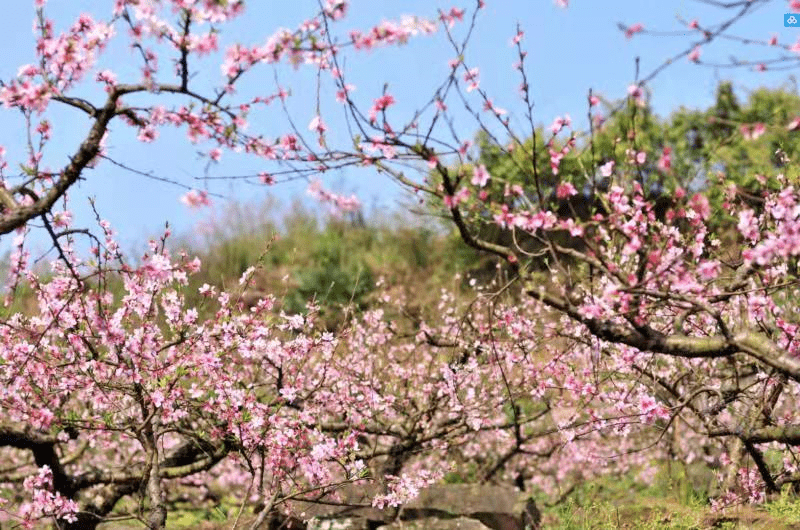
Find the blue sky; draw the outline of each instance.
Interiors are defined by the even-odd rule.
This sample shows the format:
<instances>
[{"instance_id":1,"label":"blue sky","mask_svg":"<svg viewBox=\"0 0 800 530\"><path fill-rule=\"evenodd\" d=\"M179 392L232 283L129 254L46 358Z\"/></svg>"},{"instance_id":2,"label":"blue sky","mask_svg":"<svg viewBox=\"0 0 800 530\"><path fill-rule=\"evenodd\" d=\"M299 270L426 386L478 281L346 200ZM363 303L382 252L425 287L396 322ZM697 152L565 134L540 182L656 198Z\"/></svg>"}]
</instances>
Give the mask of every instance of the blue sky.
<instances>
[{"instance_id":1,"label":"blue sky","mask_svg":"<svg viewBox=\"0 0 800 530\"><path fill-rule=\"evenodd\" d=\"M676 22L676 15L705 25L721 21L720 11L693 0L572 0L569 9L556 8L552 0L487 0L466 55L466 63L481 68L481 86L491 94L496 105L509 110L513 123L521 124L523 117L517 91L520 80L511 65L517 60L510 42L518 22L525 32L529 78L535 103L536 122L549 124L555 116L570 113L580 127L585 122L587 90L591 89L610 99L622 98L635 76L635 57L640 56L643 75L698 39ZM266 187L238 180L202 180L203 176L216 177L256 173L267 168L259 160L227 153L219 164L207 168L206 160L197 155L211 146L191 145L182 132L165 130L156 144L146 145L137 142L130 131L119 125L113 127L108 153L117 160L135 168L226 196L214 200L219 213L227 201L261 202L271 195L288 207L293 197L304 195L306 181ZM103 163L71 192L70 204L77 214L77 224L88 224L92 216L86 197L95 197L99 213L115 225L125 246L157 235L168 219L178 233L193 232L209 212L191 212L178 201L185 190L145 178ZM387 83L398 101L393 115L401 119L430 98L433 89L445 78L453 53L441 31L434 36L417 38L403 48L387 48L347 56L348 81L357 85L356 98L366 109ZM654 108L663 115L680 106L703 107L711 103L716 85L720 80L732 80L743 96L751 88L784 84L792 72L758 73L748 70L701 68L682 58L651 82ZM274 1L252 1L247 15L235 22L229 35L223 27L222 44L232 42L231 34L245 43L256 44L280 26L292 28L316 10L316 0ZM246 80L241 92L274 92L275 76L292 91L288 108L302 131L315 113L316 75L312 70L264 67ZM353 0L348 18L339 25L341 35L351 28L366 29L379 22L406 14L434 16L438 7L473 7L472 0L449 2L414 0ZM4 53L0 63L0 79L12 79L20 65L33 61L32 2L15 2L16 9L4 11L0 26ZM325 185L341 193L357 193L368 209L386 209L396 206L400 189L385 178L368 171L324 175ZM738 34L766 40L775 33L783 44L797 41L797 30L782 27L786 1L774 0L733 27ZM62 165L89 123L76 111L53 108L48 115L54 126L54 139L44 159L55 167ZM112 3L99 0L50 0L46 9L61 29L83 11L103 20L109 17ZM7 148L9 161L22 159L25 133L18 114L4 110L5 126L0 133L0 143ZM103 57L99 66L120 71L120 81L138 81L138 63L124 45L115 45ZM330 142L345 141L343 123L327 82L322 89L322 114L331 127ZM720 41L703 50L702 59L727 61L729 55L747 58L761 49ZM674 37L637 36L628 41L616 27L617 23L641 22L647 28L678 32ZM202 86L220 81L219 57L195 65L196 81ZM285 118L278 113L252 126L272 137L285 130ZM463 138L474 135L475 125L457 113L456 124ZM85 85L73 94L95 101L103 96L96 87ZM464 28L456 26L455 33L459 37Z\"/></svg>"}]
</instances>

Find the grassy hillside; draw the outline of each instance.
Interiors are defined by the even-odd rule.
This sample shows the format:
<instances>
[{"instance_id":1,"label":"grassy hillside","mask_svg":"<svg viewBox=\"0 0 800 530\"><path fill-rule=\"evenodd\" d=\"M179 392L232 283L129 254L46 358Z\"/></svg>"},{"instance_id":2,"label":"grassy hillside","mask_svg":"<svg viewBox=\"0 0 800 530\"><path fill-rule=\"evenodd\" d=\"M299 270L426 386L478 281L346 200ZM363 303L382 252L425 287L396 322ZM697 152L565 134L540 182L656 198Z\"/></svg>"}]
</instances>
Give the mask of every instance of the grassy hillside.
<instances>
[{"instance_id":1,"label":"grassy hillside","mask_svg":"<svg viewBox=\"0 0 800 530\"><path fill-rule=\"evenodd\" d=\"M203 262L202 271L191 280L199 286L204 283L236 289L240 277L251 265L258 267L243 299L248 303L267 292L275 295L286 312L302 312L307 302L314 301L321 307L326 324L334 328L347 311L364 309L387 288L415 302L411 305L420 310L437 297L442 287L456 290L474 280L489 284L500 277L493 261L477 254L435 219L392 213L381 215L322 218L297 203L283 211L273 204L259 206L236 204L208 224L203 234L179 237L172 246L188 248L189 254L197 254Z\"/></svg>"}]
</instances>

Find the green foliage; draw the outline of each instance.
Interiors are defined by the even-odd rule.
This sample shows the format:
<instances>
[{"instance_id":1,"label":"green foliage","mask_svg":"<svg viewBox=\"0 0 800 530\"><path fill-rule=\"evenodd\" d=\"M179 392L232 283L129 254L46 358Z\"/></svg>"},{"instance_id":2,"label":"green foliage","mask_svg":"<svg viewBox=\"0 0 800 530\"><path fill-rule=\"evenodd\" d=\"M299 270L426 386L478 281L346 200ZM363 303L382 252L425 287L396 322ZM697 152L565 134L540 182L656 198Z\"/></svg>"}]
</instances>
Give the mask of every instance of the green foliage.
<instances>
[{"instance_id":1,"label":"green foliage","mask_svg":"<svg viewBox=\"0 0 800 530\"><path fill-rule=\"evenodd\" d=\"M551 130L538 127L534 135L520 142L515 140L507 143L482 131L476 137L477 157L474 164L458 164L430 171L428 181L441 191L470 199L460 203L459 212L472 235L478 239L521 251L516 256L532 256L525 265L533 270L548 270L547 253L541 241L523 231L503 229L495 221L495 216L504 212L538 207L555 212L558 216L585 219L604 211L605 206L597 195L613 186L629 188L638 183L647 197L654 202L656 215L665 220L668 210L682 207L695 192L703 191L709 199L711 215L708 221L711 231L719 235L724 248L736 248L735 220L728 215L727 201L736 193L757 211L762 207L764 195L799 180L796 162L800 162L800 96L787 88L757 89L741 100L730 83L720 83L714 104L705 109L680 108L667 117L655 116L647 100L636 102L632 99L591 109L594 115L611 114L609 118L586 133L571 133L564 129L554 136ZM470 183L475 164L485 165L491 177L488 187L478 188ZM549 236L561 246L577 248L582 243L563 231ZM497 260L469 256L475 271L496 265ZM577 194L568 198L558 198L556 191L559 185L568 182L576 188ZM430 211L439 214L447 211L440 197L429 202ZM551 167L551 155L558 159L559 153L565 153L556 172ZM613 161L615 165L610 176L600 168Z\"/></svg>"},{"instance_id":2,"label":"green foliage","mask_svg":"<svg viewBox=\"0 0 800 530\"><path fill-rule=\"evenodd\" d=\"M760 506L733 506L721 512L711 511L707 492L693 480L694 470L690 473L679 463L674 463L669 467L662 465L651 484L646 487L636 480L636 470L622 476L601 477L588 482L579 484L557 504L543 507L544 527L563 530L628 528L635 529L655 529L742 528L766 530L796 528L800 523L800 504L789 486L785 488L780 496Z\"/></svg>"},{"instance_id":3,"label":"green foliage","mask_svg":"<svg viewBox=\"0 0 800 530\"><path fill-rule=\"evenodd\" d=\"M776 89L762 88L751 92L743 102L728 81L718 86L714 104L706 109L679 108L667 118L655 116L648 102L639 105L629 100L590 135L586 133L575 137L575 147L562 160L556 176L550 168L550 150L560 151L568 141L565 131L554 138L551 131L537 128L535 138L529 138L521 144L501 145L483 133L478 135L479 163L485 165L496 182L489 194L493 203L508 204L521 200L544 203L546 208L557 209L566 206L555 199L555 188L559 183L570 182L583 195L575 203L591 204L586 197L613 184L627 186L631 180L638 180L647 194L654 198L671 195L679 187L690 193L702 190L711 191L713 208L719 217L724 219L723 192L727 183L736 184L742 193L752 195L755 204L767 187L777 188L776 182L763 179L783 172L792 180L796 180L797 171L793 162L800 162L800 130L788 127L800 113L800 95L787 87ZM600 174L599 167L612 159L620 171L609 179ZM504 188L517 184L525 190L524 200L509 194ZM646 152L646 161L642 164L632 164L629 154L633 152ZM671 169L658 165L665 149L671 150ZM453 173L464 178L470 174L471 167L453 167ZM619 105L613 102L594 114L611 113ZM583 217L592 212L588 210L576 212Z\"/></svg>"},{"instance_id":4,"label":"green foliage","mask_svg":"<svg viewBox=\"0 0 800 530\"><path fill-rule=\"evenodd\" d=\"M684 505L664 495L660 497L648 495L645 490L631 482L630 477L615 477L614 479L600 480L582 485L562 503L546 512L545 517L549 528L568 530L633 528L644 529L689 529L703 527L702 522L708 508L701 505Z\"/></svg>"},{"instance_id":5,"label":"green foliage","mask_svg":"<svg viewBox=\"0 0 800 530\"><path fill-rule=\"evenodd\" d=\"M798 500L796 493L792 492L790 487L786 487L778 498L765 505L766 511L773 516L788 524L800 524L800 500Z\"/></svg>"},{"instance_id":6,"label":"green foliage","mask_svg":"<svg viewBox=\"0 0 800 530\"><path fill-rule=\"evenodd\" d=\"M373 291L375 283L373 273L366 261L366 255L374 243L374 234L366 230L361 230L349 234L345 227L329 225L311 240L307 263L295 272L296 288L287 298L285 304L286 309L291 312L301 312L308 301L313 299L324 308L334 309L351 304L359 308L364 306L368 294Z\"/></svg>"},{"instance_id":7,"label":"green foliage","mask_svg":"<svg viewBox=\"0 0 800 530\"><path fill-rule=\"evenodd\" d=\"M487 278L496 273L496 268L474 250L466 246L458 236L426 220L398 214L375 215L365 218L359 215L349 218L321 218L299 204L294 204L290 210L282 211L274 202L258 205L234 205L219 219L212 219L209 230L202 240L184 238L174 245L200 257L204 267L191 280L196 287L206 283L237 290L240 275L253 265L260 264L247 291L258 293L272 293L279 299L279 308L291 313L304 311L308 302L313 301L318 305L325 325L332 329L339 324L349 308L356 311L366 309L377 297L376 283L382 278L387 284L403 290L408 300L413 300L421 306L437 297L441 287L459 288L452 283L455 275L462 271L464 284L472 277Z\"/></svg>"},{"instance_id":8,"label":"green foliage","mask_svg":"<svg viewBox=\"0 0 800 530\"><path fill-rule=\"evenodd\" d=\"M194 281L216 285L228 285L230 281L235 281L250 267L256 264L270 246L279 229L277 206L274 202L268 201L261 204L251 204L231 203L218 219L212 218L201 224L206 228L198 236L179 238L173 245L180 248L190 248L189 254L199 254L203 263L201 274Z\"/></svg>"},{"instance_id":9,"label":"green foliage","mask_svg":"<svg viewBox=\"0 0 800 530\"><path fill-rule=\"evenodd\" d=\"M222 523L226 522L231 516L228 512L219 506L196 510L189 510L176 513L174 517L170 517L170 528L181 529L188 529L197 528L203 521L210 521ZM233 510L229 510L234 513Z\"/></svg>"}]
</instances>

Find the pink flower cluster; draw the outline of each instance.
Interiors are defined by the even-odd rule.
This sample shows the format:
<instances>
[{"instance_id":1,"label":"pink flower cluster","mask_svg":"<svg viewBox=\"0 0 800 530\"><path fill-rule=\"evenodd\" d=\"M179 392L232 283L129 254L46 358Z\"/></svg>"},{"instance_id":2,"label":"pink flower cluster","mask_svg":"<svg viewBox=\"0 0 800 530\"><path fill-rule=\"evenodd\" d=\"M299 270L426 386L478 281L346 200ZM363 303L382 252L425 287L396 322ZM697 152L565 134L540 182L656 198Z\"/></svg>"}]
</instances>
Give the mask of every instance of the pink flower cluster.
<instances>
[{"instance_id":1,"label":"pink flower cluster","mask_svg":"<svg viewBox=\"0 0 800 530\"><path fill-rule=\"evenodd\" d=\"M399 22L393 21L384 21L366 33L356 30L350 31L350 38L356 50L369 50L382 46L406 44L411 37L421 34L429 35L437 31L435 22L416 16L404 16Z\"/></svg>"},{"instance_id":2,"label":"pink flower cluster","mask_svg":"<svg viewBox=\"0 0 800 530\"><path fill-rule=\"evenodd\" d=\"M314 179L307 188L307 193L316 200L322 203L326 203L332 206L334 213L347 212L353 212L358 211L361 207L361 203L355 195L348 197L342 196L325 189L319 179Z\"/></svg>"},{"instance_id":3,"label":"pink flower cluster","mask_svg":"<svg viewBox=\"0 0 800 530\"><path fill-rule=\"evenodd\" d=\"M46 465L38 469L38 474L29 476L23 481L23 487L31 498L30 502L25 503L20 506L18 514L21 519L22 527L28 529L35 528L42 519L53 518L71 523L77 521L76 515L80 508L76 502L68 499L53 490L53 475L50 467Z\"/></svg>"}]
</instances>

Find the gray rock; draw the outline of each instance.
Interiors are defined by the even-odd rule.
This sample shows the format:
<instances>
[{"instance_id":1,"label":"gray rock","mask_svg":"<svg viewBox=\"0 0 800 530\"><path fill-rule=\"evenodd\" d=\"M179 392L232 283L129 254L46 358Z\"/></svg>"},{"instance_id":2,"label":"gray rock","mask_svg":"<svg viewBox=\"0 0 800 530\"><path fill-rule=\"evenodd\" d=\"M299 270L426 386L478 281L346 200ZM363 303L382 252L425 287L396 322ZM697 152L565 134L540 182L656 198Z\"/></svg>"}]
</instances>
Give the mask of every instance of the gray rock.
<instances>
[{"instance_id":1,"label":"gray rock","mask_svg":"<svg viewBox=\"0 0 800 530\"><path fill-rule=\"evenodd\" d=\"M327 519L323 520L317 519L313 519L307 522L307 530L366 530L367 526L365 520L359 519L345 518L347 519Z\"/></svg>"},{"instance_id":2,"label":"gray rock","mask_svg":"<svg viewBox=\"0 0 800 530\"><path fill-rule=\"evenodd\" d=\"M324 503L307 502L294 500L288 503L292 513L305 520L312 519L316 520L320 530L328 530L327 522L334 524L329 528L339 530L341 524L341 530L366 530L375 528L380 524L391 522L396 514L396 510L379 510L371 506L371 500L377 491L377 487L371 484L350 484L336 490L336 498L326 498Z\"/></svg>"},{"instance_id":3,"label":"gray rock","mask_svg":"<svg viewBox=\"0 0 800 530\"><path fill-rule=\"evenodd\" d=\"M371 499L375 491L374 485L348 485L337 491L337 500L326 499L325 503L290 501L291 514L304 520L314 519L308 530L373 530L379 528L439 529L434 524L451 524L442 530L461 528L467 530L534 530L540 527L540 514L533 500L516 490L508 487L467 484L450 484L432 486L421 491L420 496L398 509L379 510L371 506ZM451 526L459 523L463 526Z\"/></svg>"},{"instance_id":4,"label":"gray rock","mask_svg":"<svg viewBox=\"0 0 800 530\"><path fill-rule=\"evenodd\" d=\"M479 521L492 530L522 530L539 528L540 514L533 501L514 489L498 486L463 484L433 485L422 491L418 497L401 508L399 518L406 521L432 517L443 518L465 517Z\"/></svg>"},{"instance_id":5,"label":"gray rock","mask_svg":"<svg viewBox=\"0 0 800 530\"><path fill-rule=\"evenodd\" d=\"M378 530L489 530L491 529L477 520L463 517L459 517L452 519L428 518L411 521L397 521L388 525L378 527Z\"/></svg>"}]
</instances>

